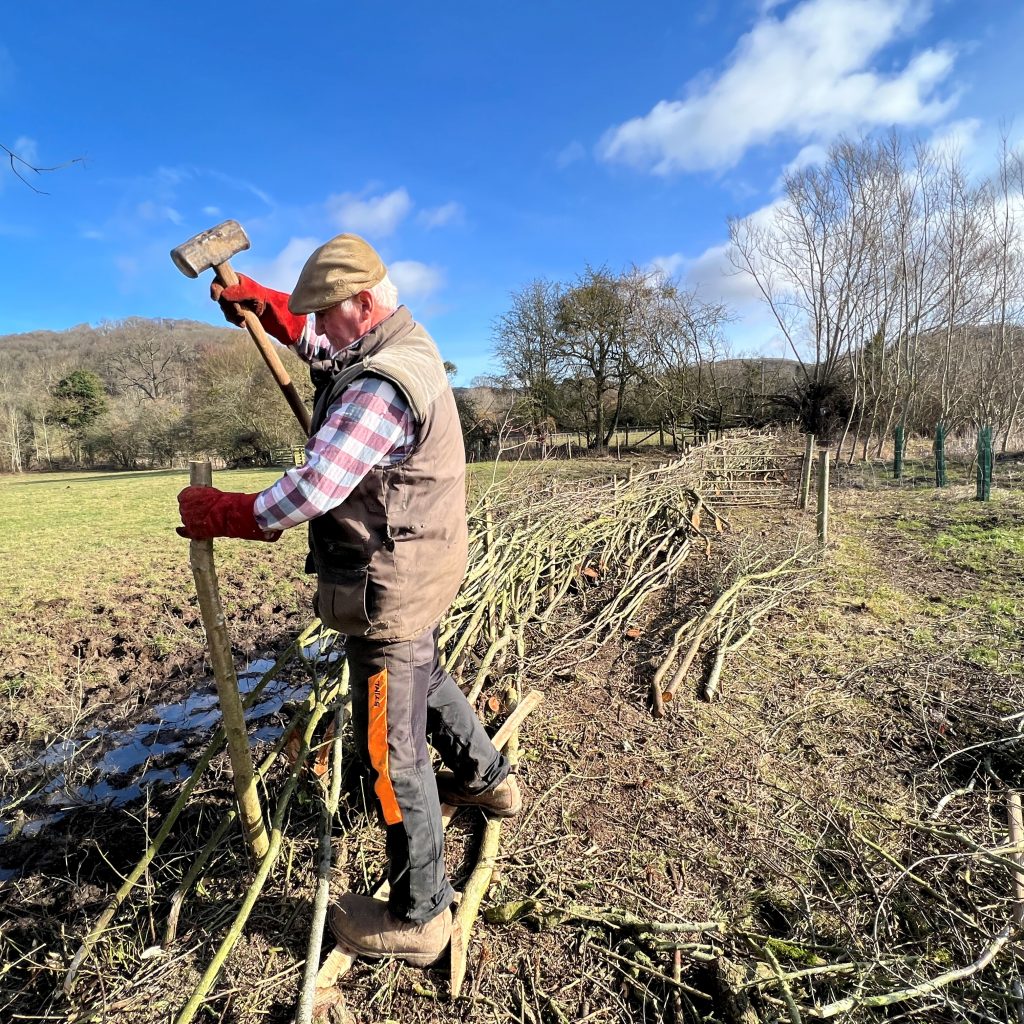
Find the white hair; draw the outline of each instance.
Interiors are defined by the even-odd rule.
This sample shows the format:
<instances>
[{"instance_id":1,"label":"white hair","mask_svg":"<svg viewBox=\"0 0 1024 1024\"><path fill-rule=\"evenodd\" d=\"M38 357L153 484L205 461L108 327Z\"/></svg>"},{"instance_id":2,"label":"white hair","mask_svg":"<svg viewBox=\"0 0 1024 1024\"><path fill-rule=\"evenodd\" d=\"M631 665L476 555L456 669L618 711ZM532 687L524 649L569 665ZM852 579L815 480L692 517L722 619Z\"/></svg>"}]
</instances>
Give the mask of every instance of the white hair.
<instances>
[{"instance_id":1,"label":"white hair","mask_svg":"<svg viewBox=\"0 0 1024 1024\"><path fill-rule=\"evenodd\" d=\"M377 306L381 309L388 312L394 311L398 306L398 292L397 288L386 273L383 279L371 288L367 289L373 297ZM342 305L355 303L356 295L342 301Z\"/></svg>"}]
</instances>

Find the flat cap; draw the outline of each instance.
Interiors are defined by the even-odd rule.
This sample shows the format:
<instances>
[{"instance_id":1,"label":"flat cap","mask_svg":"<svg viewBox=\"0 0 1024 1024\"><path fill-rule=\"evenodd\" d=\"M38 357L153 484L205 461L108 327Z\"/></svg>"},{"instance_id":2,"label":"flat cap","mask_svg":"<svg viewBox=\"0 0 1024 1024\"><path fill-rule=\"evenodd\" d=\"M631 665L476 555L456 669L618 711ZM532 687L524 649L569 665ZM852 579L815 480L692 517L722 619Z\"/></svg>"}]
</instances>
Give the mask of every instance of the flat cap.
<instances>
[{"instance_id":1,"label":"flat cap","mask_svg":"<svg viewBox=\"0 0 1024 1024\"><path fill-rule=\"evenodd\" d=\"M326 309L378 284L386 276L386 269L378 253L362 238L353 234L340 234L315 250L305 263L288 301L288 307L292 313L299 315Z\"/></svg>"}]
</instances>

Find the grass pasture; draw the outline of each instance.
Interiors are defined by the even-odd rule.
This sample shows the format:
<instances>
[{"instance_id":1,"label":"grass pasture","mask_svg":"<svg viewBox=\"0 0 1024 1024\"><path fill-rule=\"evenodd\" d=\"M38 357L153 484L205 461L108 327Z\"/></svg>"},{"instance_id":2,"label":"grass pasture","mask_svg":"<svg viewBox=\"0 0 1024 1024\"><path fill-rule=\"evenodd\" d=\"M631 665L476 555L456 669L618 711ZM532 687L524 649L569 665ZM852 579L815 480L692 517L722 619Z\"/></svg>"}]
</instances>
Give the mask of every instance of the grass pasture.
<instances>
[{"instance_id":1,"label":"grass pasture","mask_svg":"<svg viewBox=\"0 0 1024 1024\"><path fill-rule=\"evenodd\" d=\"M59 734L84 714L101 716L131 707L173 670L201 656L204 643L188 558L188 542L178 536L176 494L188 481L182 470L129 473L73 473L0 477L0 592L4 593L0 636L0 740L31 742ZM295 530L273 545L228 540L217 543L216 552L223 598L240 650L251 648L260 629L272 632L308 611L310 587L301 570L306 538ZM223 489L254 491L267 486L277 475L272 471L216 473L216 484Z\"/></svg>"}]
</instances>

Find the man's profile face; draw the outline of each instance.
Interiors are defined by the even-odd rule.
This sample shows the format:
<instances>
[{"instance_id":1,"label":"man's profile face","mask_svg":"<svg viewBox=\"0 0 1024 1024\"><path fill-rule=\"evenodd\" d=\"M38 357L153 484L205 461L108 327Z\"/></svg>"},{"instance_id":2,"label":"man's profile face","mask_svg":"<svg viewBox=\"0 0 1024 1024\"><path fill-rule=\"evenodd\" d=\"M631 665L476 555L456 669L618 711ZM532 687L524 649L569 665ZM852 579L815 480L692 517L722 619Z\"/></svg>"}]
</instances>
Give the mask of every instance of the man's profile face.
<instances>
[{"instance_id":1,"label":"man's profile face","mask_svg":"<svg viewBox=\"0 0 1024 1024\"><path fill-rule=\"evenodd\" d=\"M370 328L372 304L362 301L364 297L369 298L369 293L364 292L350 299L315 313L315 329L317 334L326 336L333 346L338 349L346 348L364 335Z\"/></svg>"}]
</instances>

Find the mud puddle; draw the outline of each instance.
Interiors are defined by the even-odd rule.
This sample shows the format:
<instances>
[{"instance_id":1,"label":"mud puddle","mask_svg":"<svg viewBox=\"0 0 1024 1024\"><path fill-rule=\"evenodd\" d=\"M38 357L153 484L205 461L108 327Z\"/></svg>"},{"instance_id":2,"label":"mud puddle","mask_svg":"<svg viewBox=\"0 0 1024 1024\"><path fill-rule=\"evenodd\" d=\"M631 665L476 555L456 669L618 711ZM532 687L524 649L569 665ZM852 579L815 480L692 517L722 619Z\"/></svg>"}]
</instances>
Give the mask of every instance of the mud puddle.
<instances>
[{"instance_id":1,"label":"mud puddle","mask_svg":"<svg viewBox=\"0 0 1024 1024\"><path fill-rule=\"evenodd\" d=\"M123 807L143 798L153 785L181 783L191 775L196 757L222 719L213 679L204 680L181 701L151 707L144 720L129 730L91 729L79 737L62 739L16 767L15 794L0 801L0 842L38 835L74 811L89 807ZM285 705L305 699L311 687L310 672L300 672L297 680L285 670L269 680L245 715L251 744L273 743L281 734L286 717L280 713ZM315 641L301 650L301 659L313 667L325 667L343 656L343 646L329 639ZM275 664L269 658L252 660L238 675L238 686L243 699L255 689ZM16 877L18 869L0 868L0 882Z\"/></svg>"}]
</instances>

